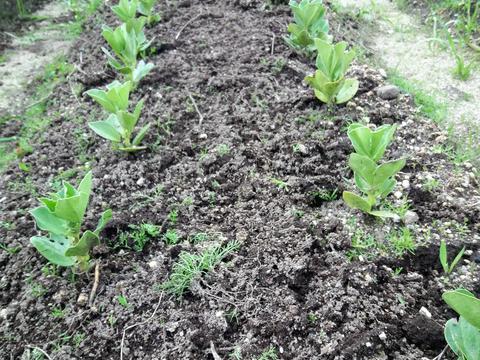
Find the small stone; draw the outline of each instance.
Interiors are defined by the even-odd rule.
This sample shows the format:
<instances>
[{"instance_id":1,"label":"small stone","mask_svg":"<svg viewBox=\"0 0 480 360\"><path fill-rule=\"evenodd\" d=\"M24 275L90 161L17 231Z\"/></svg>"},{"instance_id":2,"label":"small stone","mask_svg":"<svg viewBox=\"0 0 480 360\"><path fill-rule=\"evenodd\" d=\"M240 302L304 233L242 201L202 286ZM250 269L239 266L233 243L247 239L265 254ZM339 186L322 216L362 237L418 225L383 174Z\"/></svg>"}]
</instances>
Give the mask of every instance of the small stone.
<instances>
[{"instance_id":1,"label":"small stone","mask_svg":"<svg viewBox=\"0 0 480 360\"><path fill-rule=\"evenodd\" d=\"M0 317L1 319L6 320L9 314L9 312L7 308L5 308L0 310Z\"/></svg>"},{"instance_id":2,"label":"small stone","mask_svg":"<svg viewBox=\"0 0 480 360\"><path fill-rule=\"evenodd\" d=\"M85 293L81 293L78 298L77 300L77 304L80 306L84 306L87 302L88 301L88 297Z\"/></svg>"},{"instance_id":3,"label":"small stone","mask_svg":"<svg viewBox=\"0 0 480 360\"><path fill-rule=\"evenodd\" d=\"M428 318L431 319L432 317L431 313L424 307L422 306L419 311L419 313Z\"/></svg>"},{"instance_id":4,"label":"small stone","mask_svg":"<svg viewBox=\"0 0 480 360\"><path fill-rule=\"evenodd\" d=\"M412 211L408 210L405 214L403 220L406 225L413 224L419 221L419 217L418 214Z\"/></svg>"},{"instance_id":5,"label":"small stone","mask_svg":"<svg viewBox=\"0 0 480 360\"><path fill-rule=\"evenodd\" d=\"M308 154L308 150L304 144L298 144L297 148L298 152L300 152L302 154L306 155Z\"/></svg>"},{"instance_id":6,"label":"small stone","mask_svg":"<svg viewBox=\"0 0 480 360\"><path fill-rule=\"evenodd\" d=\"M206 133L203 133L201 134L197 137L201 140L206 140L208 137Z\"/></svg>"},{"instance_id":7,"label":"small stone","mask_svg":"<svg viewBox=\"0 0 480 360\"><path fill-rule=\"evenodd\" d=\"M397 199L401 199L403 196L402 192L400 191L396 191L394 194L394 195Z\"/></svg>"},{"instance_id":8,"label":"small stone","mask_svg":"<svg viewBox=\"0 0 480 360\"><path fill-rule=\"evenodd\" d=\"M145 178L142 177L138 179L136 183L138 183L136 184L140 186L144 185L145 181Z\"/></svg>"},{"instance_id":9,"label":"small stone","mask_svg":"<svg viewBox=\"0 0 480 360\"><path fill-rule=\"evenodd\" d=\"M372 347L372 343L368 342L367 343L366 341L365 346L369 348Z\"/></svg>"},{"instance_id":10,"label":"small stone","mask_svg":"<svg viewBox=\"0 0 480 360\"><path fill-rule=\"evenodd\" d=\"M387 78L387 74L385 70L382 68L381 67L378 71L379 73L382 77L383 78Z\"/></svg>"},{"instance_id":11,"label":"small stone","mask_svg":"<svg viewBox=\"0 0 480 360\"><path fill-rule=\"evenodd\" d=\"M387 100L391 100L395 99L399 96L400 92L399 88L393 85L386 85L380 87L376 89L377 96L378 96L382 99Z\"/></svg>"},{"instance_id":12,"label":"small stone","mask_svg":"<svg viewBox=\"0 0 480 360\"><path fill-rule=\"evenodd\" d=\"M379 334L379 338L383 341L385 341L387 337L385 333L386 332L382 332Z\"/></svg>"},{"instance_id":13,"label":"small stone","mask_svg":"<svg viewBox=\"0 0 480 360\"><path fill-rule=\"evenodd\" d=\"M407 180L403 180L402 183L402 187L405 189L409 189L410 187L410 182Z\"/></svg>"},{"instance_id":14,"label":"small stone","mask_svg":"<svg viewBox=\"0 0 480 360\"><path fill-rule=\"evenodd\" d=\"M148 266L152 269L154 269L158 268L159 264L158 261L154 260L148 262Z\"/></svg>"}]
</instances>

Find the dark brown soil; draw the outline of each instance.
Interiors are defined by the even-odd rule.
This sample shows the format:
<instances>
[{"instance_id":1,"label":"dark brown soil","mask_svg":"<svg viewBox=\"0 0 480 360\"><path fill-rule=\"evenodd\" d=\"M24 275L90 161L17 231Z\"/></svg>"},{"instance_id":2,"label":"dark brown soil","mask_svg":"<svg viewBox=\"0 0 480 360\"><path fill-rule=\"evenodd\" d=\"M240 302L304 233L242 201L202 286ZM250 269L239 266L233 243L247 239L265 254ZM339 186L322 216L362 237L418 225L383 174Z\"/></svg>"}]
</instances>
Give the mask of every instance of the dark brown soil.
<instances>
[{"instance_id":1,"label":"dark brown soil","mask_svg":"<svg viewBox=\"0 0 480 360\"><path fill-rule=\"evenodd\" d=\"M46 132L39 135L33 153L22 160L32 168L28 176L13 165L0 177L1 221L0 236L7 247L21 246L17 254L0 251L0 359L20 359L29 346L39 346L57 359L119 359L123 328L148 319L159 302L154 318L126 332L123 359L213 359L211 343L223 360L238 346L245 360L256 358L271 345L276 348L279 359L417 359L436 356L445 347L442 326L453 314L441 301L442 290L462 284L479 295L480 285L476 266L480 212L478 184L469 165L454 167L445 156L432 150L443 141L440 129L419 115L406 94L393 101L380 100L373 90L385 81L378 72L363 65L354 65L350 74L360 79L360 90L354 100L330 113L301 81L313 68L312 61L295 55L281 40L291 16L286 5L263 10L260 1L244 0L220 1L185 0L162 5L163 21L147 32L157 51L148 58L156 67L135 92L134 99L146 98L142 122L155 124L145 140L150 150L129 156L110 150L109 144L89 131L86 122L103 116L97 106L86 97L75 99L68 84L60 88L50 104L49 114L54 120ZM409 200L420 221L411 226L419 248L402 258L387 254L350 260L351 238L358 228L386 243L387 232L402 224L376 221L346 207L341 198L327 203L314 197L314 191L353 188L347 158L352 149L344 130L349 122L368 118L374 124L393 123L400 125L387 157L408 157L407 165L399 177L399 189ZM48 193L58 174L68 169L77 169L75 183L89 167L94 170L95 183L86 226L93 227L102 208L112 207L114 219L103 234L105 244L95 250L94 258L101 262L101 279L94 307L85 307L77 299L90 293L93 277L81 274L72 281L68 270L46 273L46 262L31 246L28 239L36 233L32 218L25 212L37 204L32 192ZM212 242L240 241L241 248L210 273L197 279L181 301L160 292L157 286L166 280L181 250L200 251L205 244L192 245L185 239L199 232L214 234ZM74 48L69 59L79 67L74 79L88 88L107 85L116 75L105 66L99 23L91 23ZM184 241L175 246L167 246L160 237L152 240L141 253L126 249L113 250L119 232L141 222L164 224L170 209L179 208L179 223L169 226L176 229ZM464 244L472 251L450 281L443 280L438 259L439 239L448 235L452 254ZM441 187L427 192L423 186L426 173L441 179ZM332 17L332 28L337 39L342 37L340 24ZM286 182L289 189L280 189L273 184L272 177ZM131 306L123 308L116 299L122 293ZM54 308L64 309L64 318L51 316ZM7 124L1 133L10 133L18 124ZM217 147L224 144L230 151L222 155ZM113 25L114 18L105 12L105 21ZM465 224L461 233L454 224ZM402 267L398 277L392 273ZM422 306L432 315L427 318Z\"/></svg>"}]
</instances>

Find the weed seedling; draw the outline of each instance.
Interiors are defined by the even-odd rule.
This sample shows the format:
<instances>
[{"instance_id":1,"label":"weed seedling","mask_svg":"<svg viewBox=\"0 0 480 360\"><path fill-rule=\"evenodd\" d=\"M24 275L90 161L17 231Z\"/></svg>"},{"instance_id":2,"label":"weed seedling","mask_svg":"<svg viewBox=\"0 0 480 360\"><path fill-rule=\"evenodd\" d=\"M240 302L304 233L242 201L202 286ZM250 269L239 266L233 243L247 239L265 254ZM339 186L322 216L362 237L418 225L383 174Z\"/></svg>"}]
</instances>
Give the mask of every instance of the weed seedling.
<instances>
[{"instance_id":1,"label":"weed seedling","mask_svg":"<svg viewBox=\"0 0 480 360\"><path fill-rule=\"evenodd\" d=\"M195 254L187 252L180 253L178 261L174 264L171 275L167 281L161 285L161 289L165 290L168 293L180 297L189 289L192 282L204 273L211 271L217 265L226 257L235 251L239 249L240 245L237 241L232 241L223 246L219 245L211 246L199 254Z\"/></svg>"},{"instance_id":2,"label":"weed seedling","mask_svg":"<svg viewBox=\"0 0 480 360\"><path fill-rule=\"evenodd\" d=\"M180 237L175 229L168 229L164 235L163 234L163 238L166 244L169 245L174 245L180 242Z\"/></svg>"},{"instance_id":3,"label":"weed seedling","mask_svg":"<svg viewBox=\"0 0 480 360\"><path fill-rule=\"evenodd\" d=\"M270 181L280 190L288 191L288 183L282 180L278 179L272 177L271 179L270 177Z\"/></svg>"},{"instance_id":4,"label":"weed seedling","mask_svg":"<svg viewBox=\"0 0 480 360\"><path fill-rule=\"evenodd\" d=\"M439 258L443 269L445 274L450 275L454 270L457 265L463 256L466 248L464 246L459 252L454 259L450 265L448 261L447 246L445 240L441 240L440 248L439 253Z\"/></svg>"},{"instance_id":5,"label":"weed seedling","mask_svg":"<svg viewBox=\"0 0 480 360\"><path fill-rule=\"evenodd\" d=\"M413 254L416 248L416 244L409 228L404 227L398 231L392 231L389 235L389 240L394 252L398 256L402 256L404 253L409 252Z\"/></svg>"},{"instance_id":6,"label":"weed seedling","mask_svg":"<svg viewBox=\"0 0 480 360\"><path fill-rule=\"evenodd\" d=\"M128 308L130 306L128 302L126 297L123 295L118 295L117 298L119 304L125 308Z\"/></svg>"}]
</instances>

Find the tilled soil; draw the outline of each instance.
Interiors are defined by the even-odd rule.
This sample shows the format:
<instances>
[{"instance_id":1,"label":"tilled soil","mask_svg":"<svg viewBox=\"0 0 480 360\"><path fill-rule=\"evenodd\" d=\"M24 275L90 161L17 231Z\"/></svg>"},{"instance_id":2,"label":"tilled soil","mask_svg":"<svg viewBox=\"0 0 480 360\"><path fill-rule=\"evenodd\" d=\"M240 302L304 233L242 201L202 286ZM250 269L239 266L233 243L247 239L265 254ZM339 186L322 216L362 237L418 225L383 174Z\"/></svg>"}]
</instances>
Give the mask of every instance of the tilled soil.
<instances>
[{"instance_id":1,"label":"tilled soil","mask_svg":"<svg viewBox=\"0 0 480 360\"><path fill-rule=\"evenodd\" d=\"M329 112L301 81L313 69L314 63L293 53L281 40L291 16L286 5L264 10L260 1L190 1L162 4L163 20L147 32L157 50L149 58L156 66L132 96L136 100L146 98L142 121L155 124L145 140L150 150L128 156L111 150L108 143L92 133L85 124L104 115L88 97L75 98L68 84L60 88L49 106L54 121L47 131L39 136L33 153L22 159L32 168L27 175L12 165L1 178L2 225L0 234L7 247L21 246L19 253L0 252L0 318L0 358L19 359L29 346L39 346L57 359L119 359L123 330L134 323L141 323L125 332L123 359L215 359L214 353L225 359L237 347L245 359L257 358L269 345L276 348L279 359L418 359L436 356L444 348L443 325L453 314L440 299L443 289L462 285L479 295L478 259L480 196L474 168L469 164L454 166L445 154L435 151L447 138L435 125L419 116L407 94L390 101L380 99L374 90L385 82L381 74L365 65L354 65L350 75L360 80L360 91L352 101ZM347 158L352 149L344 129L350 122L367 120L374 124L395 123L400 127L386 157L408 159L395 192L407 197L419 220L409 225L419 247L401 258L390 252L367 253L359 258L351 258L352 238L359 229L388 244L388 231L403 224L374 220L346 207L342 200L323 201L314 195L321 191L353 189ZM63 171L76 168L75 184L89 167L94 171L94 192L85 227L93 227L102 209L112 207L114 219L103 233L104 244L96 249L93 257L101 262L101 279L93 307L84 304L92 285L92 275L71 276L70 270L50 271L42 257L29 244L29 237L35 234L34 223L26 211L37 204L32 192L47 193ZM212 272L197 279L181 300L158 291L158 284L166 281L181 250L197 252L209 245L233 240L242 246ZM105 85L116 76L105 64L99 23L91 23L69 57L78 67L75 79L87 89ZM142 252L113 248L120 232L142 221L177 230L183 241L168 247L160 237L151 240ZM454 276L444 280L438 258L439 238L447 238L452 256L465 244L470 251ZM186 240L198 232L210 234L206 243L194 244ZM337 40L346 35L336 32L348 26L332 18L332 30ZM439 180L441 186L426 191L424 183L430 176ZM173 208L179 211L178 223L168 222L167 215ZM1 132L14 133L20 124L10 123ZM130 306L120 306L116 296L123 294ZM105 21L113 26L116 20L105 11ZM286 188L277 187L272 179L286 181ZM51 315L53 309L63 309L63 317Z\"/></svg>"}]
</instances>

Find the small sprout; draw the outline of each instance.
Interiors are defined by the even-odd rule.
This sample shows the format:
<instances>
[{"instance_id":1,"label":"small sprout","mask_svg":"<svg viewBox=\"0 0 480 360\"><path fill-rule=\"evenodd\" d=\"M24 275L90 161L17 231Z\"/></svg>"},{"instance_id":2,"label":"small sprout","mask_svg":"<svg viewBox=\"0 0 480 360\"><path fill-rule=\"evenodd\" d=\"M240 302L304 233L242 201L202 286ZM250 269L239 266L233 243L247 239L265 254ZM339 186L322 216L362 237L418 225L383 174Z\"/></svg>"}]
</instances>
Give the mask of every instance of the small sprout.
<instances>
[{"instance_id":1,"label":"small sprout","mask_svg":"<svg viewBox=\"0 0 480 360\"><path fill-rule=\"evenodd\" d=\"M226 319L231 323L239 324L239 316L237 308L233 308L225 313Z\"/></svg>"},{"instance_id":2,"label":"small sprout","mask_svg":"<svg viewBox=\"0 0 480 360\"><path fill-rule=\"evenodd\" d=\"M426 180L422 185L422 189L426 190L424 191L432 192L437 189L440 185L440 181L436 179L430 177L426 179Z\"/></svg>"},{"instance_id":3,"label":"small sprout","mask_svg":"<svg viewBox=\"0 0 480 360\"><path fill-rule=\"evenodd\" d=\"M160 236L160 226L146 223L143 223L139 225L129 225L129 231L124 231L119 234L117 241L113 246L115 248L121 247L119 248L133 249L134 251L141 252L150 239Z\"/></svg>"},{"instance_id":4,"label":"small sprout","mask_svg":"<svg viewBox=\"0 0 480 360\"><path fill-rule=\"evenodd\" d=\"M128 308L130 306L128 302L126 297L123 295L119 295L118 294L117 299L120 305L124 307L124 308Z\"/></svg>"},{"instance_id":5,"label":"small sprout","mask_svg":"<svg viewBox=\"0 0 480 360\"><path fill-rule=\"evenodd\" d=\"M166 244L169 245L173 245L177 244L180 240L180 238L176 230L174 229L168 229L164 235L163 234L163 238Z\"/></svg>"},{"instance_id":6,"label":"small sprout","mask_svg":"<svg viewBox=\"0 0 480 360\"><path fill-rule=\"evenodd\" d=\"M176 209L172 210L171 210L168 215L168 219L171 224L174 225L178 222L178 210Z\"/></svg>"},{"instance_id":7,"label":"small sprout","mask_svg":"<svg viewBox=\"0 0 480 360\"><path fill-rule=\"evenodd\" d=\"M100 218L97 227L94 231L86 230L80 237L80 231L92 189L92 173L88 172L85 176L76 190L69 182L63 182L63 189L46 197L38 198L42 205L29 212L34 218L38 228L49 233L49 237L41 236L34 236L30 240L33 245L49 262L61 266L78 266L83 272L89 268L89 254L92 248L100 243L99 234L110 220L112 216L112 210L105 210Z\"/></svg>"},{"instance_id":8,"label":"small sprout","mask_svg":"<svg viewBox=\"0 0 480 360\"><path fill-rule=\"evenodd\" d=\"M86 336L85 333L81 332L79 332L74 335L72 340L73 342L74 347L77 348L81 345L84 340Z\"/></svg>"},{"instance_id":9,"label":"small sprout","mask_svg":"<svg viewBox=\"0 0 480 360\"><path fill-rule=\"evenodd\" d=\"M293 209L292 212L293 216L299 219L303 217L304 215L304 211L296 209Z\"/></svg>"},{"instance_id":10,"label":"small sprout","mask_svg":"<svg viewBox=\"0 0 480 360\"><path fill-rule=\"evenodd\" d=\"M115 325L117 321L117 320L113 314L110 314L107 320L108 323L111 328L113 328Z\"/></svg>"},{"instance_id":11,"label":"small sprout","mask_svg":"<svg viewBox=\"0 0 480 360\"><path fill-rule=\"evenodd\" d=\"M347 46L347 42L340 42L334 45L328 43L319 39L315 39L315 43L318 53L316 61L316 65L317 69L315 74L306 77L305 80L313 89L317 98L330 106L334 104L341 104L347 102L357 93L359 86L358 80L349 78L345 78L346 73L351 63L355 56L354 50L346 51Z\"/></svg>"},{"instance_id":12,"label":"small sprout","mask_svg":"<svg viewBox=\"0 0 480 360\"><path fill-rule=\"evenodd\" d=\"M201 233L197 233L188 237L188 242L192 243L194 245L210 240L210 235L207 233L203 233L199 232Z\"/></svg>"},{"instance_id":13,"label":"small sprout","mask_svg":"<svg viewBox=\"0 0 480 360\"><path fill-rule=\"evenodd\" d=\"M443 269L445 274L450 275L454 270L457 265L463 256L466 249L465 247L462 248L456 256L451 264L448 263L447 245L446 244L445 240L441 240L440 248L439 253L439 258Z\"/></svg>"},{"instance_id":14,"label":"small sprout","mask_svg":"<svg viewBox=\"0 0 480 360\"><path fill-rule=\"evenodd\" d=\"M288 183L279 179L278 179L271 177L270 180L278 189L288 191Z\"/></svg>"},{"instance_id":15,"label":"small sprout","mask_svg":"<svg viewBox=\"0 0 480 360\"><path fill-rule=\"evenodd\" d=\"M338 188L336 188L332 190L322 189L315 191L311 192L311 194L316 201L320 200L320 202L330 202L336 200L338 197Z\"/></svg>"},{"instance_id":16,"label":"small sprout","mask_svg":"<svg viewBox=\"0 0 480 360\"><path fill-rule=\"evenodd\" d=\"M232 352L228 354L228 359L233 360L240 360L244 359L242 357L241 348L236 346Z\"/></svg>"},{"instance_id":17,"label":"small sprout","mask_svg":"<svg viewBox=\"0 0 480 360\"><path fill-rule=\"evenodd\" d=\"M0 242L0 249L5 251L11 255L18 254L16 253L20 252L21 248L20 246L13 247L9 247L5 244Z\"/></svg>"},{"instance_id":18,"label":"small sprout","mask_svg":"<svg viewBox=\"0 0 480 360\"><path fill-rule=\"evenodd\" d=\"M216 151L218 155L218 156L222 157L230 153L230 147L228 145L224 144L221 144L216 147Z\"/></svg>"},{"instance_id":19,"label":"small sprout","mask_svg":"<svg viewBox=\"0 0 480 360\"><path fill-rule=\"evenodd\" d=\"M51 313L52 317L57 318L63 318L65 315L64 310L56 307L52 309Z\"/></svg>"},{"instance_id":20,"label":"small sprout","mask_svg":"<svg viewBox=\"0 0 480 360\"><path fill-rule=\"evenodd\" d=\"M310 324L314 325L318 320L318 316L314 313L310 313L307 315L307 319Z\"/></svg>"},{"instance_id":21,"label":"small sprout","mask_svg":"<svg viewBox=\"0 0 480 360\"><path fill-rule=\"evenodd\" d=\"M276 350L273 346L271 346L261 354L260 357L256 358L256 360L277 360L278 358Z\"/></svg>"},{"instance_id":22,"label":"small sprout","mask_svg":"<svg viewBox=\"0 0 480 360\"><path fill-rule=\"evenodd\" d=\"M398 277L401 273L403 271L403 267L398 267L396 268L395 268L392 275L394 276L392 277Z\"/></svg>"}]
</instances>

